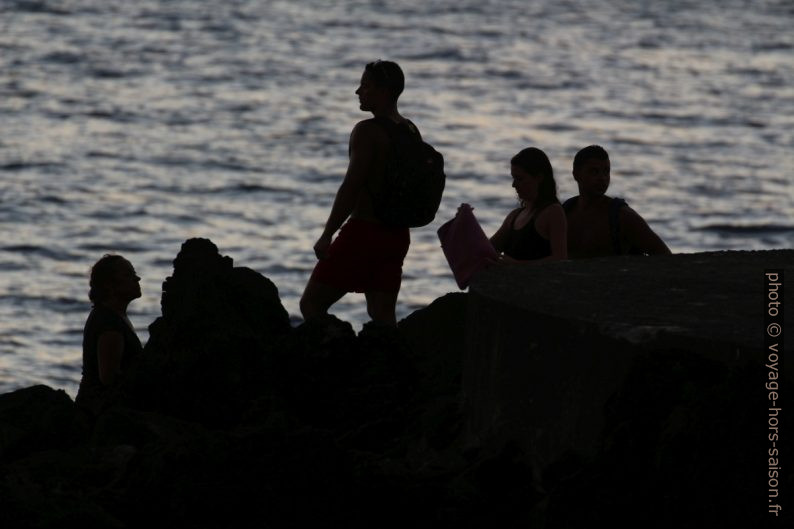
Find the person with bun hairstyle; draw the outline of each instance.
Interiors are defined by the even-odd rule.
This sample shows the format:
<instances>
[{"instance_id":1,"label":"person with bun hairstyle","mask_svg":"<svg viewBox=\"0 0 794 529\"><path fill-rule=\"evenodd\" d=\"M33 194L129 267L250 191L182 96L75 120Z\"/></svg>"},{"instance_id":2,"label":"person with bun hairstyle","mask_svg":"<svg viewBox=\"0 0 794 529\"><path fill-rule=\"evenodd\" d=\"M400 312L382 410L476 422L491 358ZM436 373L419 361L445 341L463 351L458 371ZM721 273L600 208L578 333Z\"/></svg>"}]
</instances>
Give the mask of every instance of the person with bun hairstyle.
<instances>
[{"instance_id":1,"label":"person with bun hairstyle","mask_svg":"<svg viewBox=\"0 0 794 529\"><path fill-rule=\"evenodd\" d=\"M116 397L120 377L142 352L142 346L127 315L127 308L130 302L141 296L140 280L132 264L120 255L104 255L91 269L89 298L94 304L85 324L83 336L83 362L82 377L75 403L96 416Z\"/></svg>"},{"instance_id":2,"label":"person with bun hairstyle","mask_svg":"<svg viewBox=\"0 0 794 529\"><path fill-rule=\"evenodd\" d=\"M544 151L534 147L530 147L521 151L511 159L512 187L516 190L521 206L509 213L500 228L489 240L499 254L499 263L532 263L536 262L567 259L567 227L565 213L557 197L557 191L551 164Z\"/></svg>"}]
</instances>

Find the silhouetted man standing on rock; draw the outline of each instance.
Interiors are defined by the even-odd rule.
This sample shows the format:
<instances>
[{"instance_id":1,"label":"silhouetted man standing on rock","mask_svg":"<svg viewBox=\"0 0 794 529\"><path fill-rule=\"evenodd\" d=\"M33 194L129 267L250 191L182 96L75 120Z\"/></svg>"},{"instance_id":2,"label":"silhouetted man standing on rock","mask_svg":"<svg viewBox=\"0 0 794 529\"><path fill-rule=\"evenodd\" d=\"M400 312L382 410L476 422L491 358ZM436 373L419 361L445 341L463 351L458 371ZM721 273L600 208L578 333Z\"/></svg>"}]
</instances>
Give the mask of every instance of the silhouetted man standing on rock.
<instances>
[{"instance_id":1,"label":"silhouetted man standing on rock","mask_svg":"<svg viewBox=\"0 0 794 529\"><path fill-rule=\"evenodd\" d=\"M654 232L643 218L631 208L623 199L610 197L605 194L610 182L610 162L607 152L600 146L593 145L583 148L576 154L573 164L573 175L579 187L579 195L569 199L562 205L566 212L568 224L568 254L571 259L628 254L645 254L649 255L670 254L671 252L661 238Z\"/></svg>"},{"instance_id":2,"label":"silhouetted man standing on rock","mask_svg":"<svg viewBox=\"0 0 794 529\"><path fill-rule=\"evenodd\" d=\"M318 261L299 303L304 319L308 320L325 315L330 307L348 292L363 292L366 297L368 313L373 321L396 326L395 306L401 282L402 265L410 243L409 229L405 227L389 227L378 221L373 207L372 192L381 184L390 147L389 135L385 125L405 127L412 133L419 134L414 125L398 113L397 101L404 88L404 74L396 63L388 61L377 61L367 64L356 93L359 98L361 110L371 112L374 117L360 122L352 130L349 145L349 165L343 181L338 190L324 230L314 247ZM341 226L341 230L332 243L332 238ZM392 124L384 124L383 119L389 120Z\"/></svg>"}]
</instances>

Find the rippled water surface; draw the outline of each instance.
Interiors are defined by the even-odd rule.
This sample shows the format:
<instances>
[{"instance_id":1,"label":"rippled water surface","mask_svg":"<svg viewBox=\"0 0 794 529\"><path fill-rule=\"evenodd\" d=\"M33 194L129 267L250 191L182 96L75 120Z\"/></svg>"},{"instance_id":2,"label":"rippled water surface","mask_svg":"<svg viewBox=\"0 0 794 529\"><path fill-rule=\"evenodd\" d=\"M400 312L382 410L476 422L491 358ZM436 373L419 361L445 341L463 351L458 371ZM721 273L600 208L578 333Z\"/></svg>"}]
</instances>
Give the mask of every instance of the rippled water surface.
<instances>
[{"instance_id":1,"label":"rippled water surface","mask_svg":"<svg viewBox=\"0 0 794 529\"><path fill-rule=\"evenodd\" d=\"M434 233L463 200L472 203L486 231L493 232L515 201L508 174L508 159L524 146L537 145L550 154L562 199L576 192L570 172L572 156L583 146L599 142L612 154L612 193L626 198L676 252L793 247L794 243L794 31L794 4L787 1L522 1L462 0L385 2L141 0L0 1L0 392L42 381L75 394L80 375L82 328L87 311L87 270L98 257L111 250L128 256L143 277L143 297L131 305L131 316L144 343L147 325L159 314L160 287L184 238L209 237L238 264L259 270L276 282L288 312L298 315L297 300L315 262L311 248L322 227L346 165L348 134L361 114L354 91L365 63L377 58L398 60L408 78L400 109L445 156L449 184L435 223L413 231L398 308L400 318L455 287ZM335 313L359 326L366 318L362 295L351 295L335 306Z\"/></svg>"}]
</instances>

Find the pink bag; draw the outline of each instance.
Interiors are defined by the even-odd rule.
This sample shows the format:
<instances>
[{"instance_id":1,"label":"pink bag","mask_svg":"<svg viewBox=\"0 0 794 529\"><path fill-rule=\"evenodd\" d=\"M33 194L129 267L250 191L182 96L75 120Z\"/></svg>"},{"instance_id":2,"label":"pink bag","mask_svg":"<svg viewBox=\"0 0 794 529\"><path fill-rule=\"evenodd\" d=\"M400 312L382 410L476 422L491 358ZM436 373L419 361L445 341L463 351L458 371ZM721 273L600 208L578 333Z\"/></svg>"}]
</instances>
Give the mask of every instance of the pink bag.
<instances>
[{"instance_id":1,"label":"pink bag","mask_svg":"<svg viewBox=\"0 0 794 529\"><path fill-rule=\"evenodd\" d=\"M471 205L463 203L460 207L455 218L442 225L437 231L443 251L459 287L465 290L474 275L487 265L489 259L496 260L498 255L473 214Z\"/></svg>"}]
</instances>

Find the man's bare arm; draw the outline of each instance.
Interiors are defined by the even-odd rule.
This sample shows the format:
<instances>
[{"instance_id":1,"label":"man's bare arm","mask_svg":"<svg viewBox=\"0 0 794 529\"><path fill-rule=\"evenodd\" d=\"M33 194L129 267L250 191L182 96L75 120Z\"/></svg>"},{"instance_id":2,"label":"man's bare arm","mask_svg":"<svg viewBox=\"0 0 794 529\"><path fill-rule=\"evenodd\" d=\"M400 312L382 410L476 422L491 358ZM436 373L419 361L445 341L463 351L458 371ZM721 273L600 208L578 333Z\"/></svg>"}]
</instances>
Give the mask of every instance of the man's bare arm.
<instances>
[{"instance_id":1,"label":"man's bare arm","mask_svg":"<svg viewBox=\"0 0 794 529\"><path fill-rule=\"evenodd\" d=\"M350 143L350 157L347 171L344 179L338 190L328 219L323 233L314 248L318 258L325 258L332 237L350 215L355 207L360 193L364 187L368 175L372 170L372 166L375 155L375 140L372 123L363 122L356 125L351 134Z\"/></svg>"},{"instance_id":2,"label":"man's bare arm","mask_svg":"<svg viewBox=\"0 0 794 529\"><path fill-rule=\"evenodd\" d=\"M643 218L635 211L629 207L624 207L620 209L620 219L621 227L626 239L632 246L649 255L668 255L672 253L662 239L654 232Z\"/></svg>"}]
</instances>

